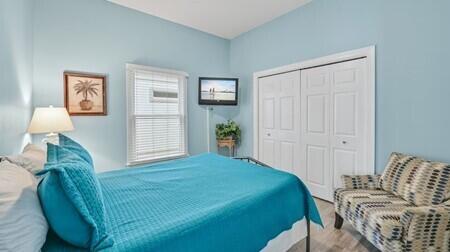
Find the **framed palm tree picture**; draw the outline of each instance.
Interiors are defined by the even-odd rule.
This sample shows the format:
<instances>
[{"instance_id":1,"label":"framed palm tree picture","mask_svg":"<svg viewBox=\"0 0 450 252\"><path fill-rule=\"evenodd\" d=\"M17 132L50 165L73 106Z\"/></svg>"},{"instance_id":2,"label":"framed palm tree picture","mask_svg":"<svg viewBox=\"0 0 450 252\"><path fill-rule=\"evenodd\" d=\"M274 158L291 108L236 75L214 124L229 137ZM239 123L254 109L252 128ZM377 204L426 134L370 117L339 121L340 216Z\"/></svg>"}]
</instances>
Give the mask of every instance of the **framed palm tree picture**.
<instances>
[{"instance_id":1,"label":"framed palm tree picture","mask_svg":"<svg viewBox=\"0 0 450 252\"><path fill-rule=\"evenodd\" d=\"M64 89L65 107L70 115L107 115L106 90L106 75L71 72L65 71L64 74Z\"/></svg>"}]
</instances>

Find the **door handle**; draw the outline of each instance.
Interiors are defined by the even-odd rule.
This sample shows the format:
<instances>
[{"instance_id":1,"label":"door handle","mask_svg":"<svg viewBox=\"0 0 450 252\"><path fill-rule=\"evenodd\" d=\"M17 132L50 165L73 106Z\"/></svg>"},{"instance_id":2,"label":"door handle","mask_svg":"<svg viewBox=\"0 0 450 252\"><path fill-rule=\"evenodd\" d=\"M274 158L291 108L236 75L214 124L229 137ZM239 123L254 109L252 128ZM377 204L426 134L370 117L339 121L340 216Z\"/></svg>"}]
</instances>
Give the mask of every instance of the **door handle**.
<instances>
[{"instance_id":1,"label":"door handle","mask_svg":"<svg viewBox=\"0 0 450 252\"><path fill-rule=\"evenodd\" d=\"M270 133L266 133L268 134L266 135L270 137L272 135Z\"/></svg>"},{"instance_id":2,"label":"door handle","mask_svg":"<svg viewBox=\"0 0 450 252\"><path fill-rule=\"evenodd\" d=\"M347 144L347 141L342 141L342 144Z\"/></svg>"}]
</instances>

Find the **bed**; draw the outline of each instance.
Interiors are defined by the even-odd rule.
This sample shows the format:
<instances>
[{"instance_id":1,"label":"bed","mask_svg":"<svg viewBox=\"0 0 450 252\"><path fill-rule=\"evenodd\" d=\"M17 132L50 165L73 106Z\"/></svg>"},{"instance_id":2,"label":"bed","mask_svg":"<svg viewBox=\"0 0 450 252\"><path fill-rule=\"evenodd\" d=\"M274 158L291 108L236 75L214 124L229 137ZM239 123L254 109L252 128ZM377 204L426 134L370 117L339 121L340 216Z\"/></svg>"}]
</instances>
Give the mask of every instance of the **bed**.
<instances>
[{"instance_id":1,"label":"bed","mask_svg":"<svg viewBox=\"0 0 450 252\"><path fill-rule=\"evenodd\" d=\"M321 220L313 199L302 182L295 176L258 164L249 163L212 154L203 154L196 156L130 169L126 169L97 174L99 179L106 207L108 225L114 238L114 245L104 251L196 251L276 251L278 239L289 239L294 231L309 229L309 220L321 225ZM50 231L42 251L81 251L59 239ZM300 231L298 240L305 237L306 233Z\"/></svg>"}]
</instances>

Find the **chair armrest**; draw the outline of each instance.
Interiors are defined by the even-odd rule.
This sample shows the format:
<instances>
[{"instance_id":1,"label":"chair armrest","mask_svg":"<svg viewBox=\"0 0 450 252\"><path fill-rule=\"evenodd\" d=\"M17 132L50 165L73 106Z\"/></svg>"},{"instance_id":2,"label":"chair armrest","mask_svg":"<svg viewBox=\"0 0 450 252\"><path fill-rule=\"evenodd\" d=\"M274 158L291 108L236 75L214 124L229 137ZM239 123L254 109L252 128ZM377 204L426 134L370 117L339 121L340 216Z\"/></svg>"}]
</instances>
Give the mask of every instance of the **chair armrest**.
<instances>
[{"instance_id":1,"label":"chair armrest","mask_svg":"<svg viewBox=\"0 0 450 252\"><path fill-rule=\"evenodd\" d=\"M450 228L450 200L440 205L432 206L411 207L405 208L401 216L400 221L404 229L403 240L408 247L419 249L430 249L447 248Z\"/></svg>"},{"instance_id":2,"label":"chair armrest","mask_svg":"<svg viewBox=\"0 0 450 252\"><path fill-rule=\"evenodd\" d=\"M342 182L345 189L365 189L372 190L379 189L379 180L381 176L379 175L343 175L342 177L341 175Z\"/></svg>"}]
</instances>

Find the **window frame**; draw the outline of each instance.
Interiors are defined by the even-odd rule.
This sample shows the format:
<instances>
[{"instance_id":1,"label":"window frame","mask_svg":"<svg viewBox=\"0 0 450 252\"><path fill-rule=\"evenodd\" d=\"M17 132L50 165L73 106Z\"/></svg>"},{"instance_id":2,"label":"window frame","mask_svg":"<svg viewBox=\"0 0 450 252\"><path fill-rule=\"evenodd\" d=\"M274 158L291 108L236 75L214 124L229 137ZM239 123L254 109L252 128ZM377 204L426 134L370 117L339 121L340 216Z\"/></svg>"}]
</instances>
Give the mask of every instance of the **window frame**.
<instances>
[{"instance_id":1,"label":"window frame","mask_svg":"<svg viewBox=\"0 0 450 252\"><path fill-rule=\"evenodd\" d=\"M132 166L141 164L152 163L160 161L169 160L189 156L188 145L188 125L187 102L187 84L189 76L188 73L181 71L141 65L127 63L126 66L126 95L127 103L126 101L127 125L127 166ZM156 72L158 73L176 75L182 80L180 84L183 92L183 112L182 116L184 121L184 153L170 156L165 156L140 160L134 160L133 157L136 151L134 144L136 134L135 119L136 116L135 111L135 74L139 71Z\"/></svg>"}]
</instances>

